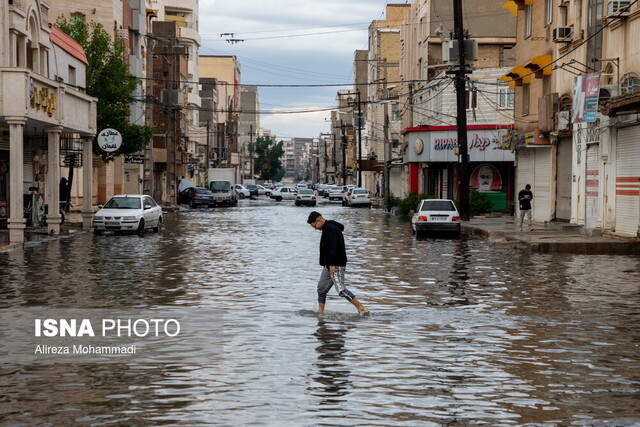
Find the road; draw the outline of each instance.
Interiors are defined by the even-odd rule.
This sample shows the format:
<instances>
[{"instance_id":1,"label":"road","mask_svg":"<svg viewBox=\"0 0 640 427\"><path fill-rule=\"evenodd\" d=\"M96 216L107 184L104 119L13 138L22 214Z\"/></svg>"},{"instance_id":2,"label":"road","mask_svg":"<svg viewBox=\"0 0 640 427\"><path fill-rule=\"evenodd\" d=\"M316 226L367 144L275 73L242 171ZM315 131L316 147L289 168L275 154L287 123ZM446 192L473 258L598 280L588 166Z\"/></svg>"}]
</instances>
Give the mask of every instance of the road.
<instances>
[{"instance_id":1,"label":"road","mask_svg":"<svg viewBox=\"0 0 640 427\"><path fill-rule=\"evenodd\" d=\"M237 208L186 210L166 215L164 232L143 237L82 234L0 254L0 311L10 316L20 310L70 309L171 312L179 308L203 319L201 334L220 346L197 350L174 341L171 363L153 353L107 362L54 357L54 363L43 363L5 348L0 378L0 417L4 424L99 425L249 425L462 425L484 423L491 425L635 425L640 424L640 291L640 262L631 256L544 255L491 247L481 237L415 239L407 221L375 209L351 209L323 201L316 209L326 217L344 223L348 254L347 285L373 313L367 317L358 316L351 305L330 292L326 315L315 314L315 286L321 270L317 263L320 234L305 223L311 208L262 199L241 201Z\"/></svg>"}]
</instances>

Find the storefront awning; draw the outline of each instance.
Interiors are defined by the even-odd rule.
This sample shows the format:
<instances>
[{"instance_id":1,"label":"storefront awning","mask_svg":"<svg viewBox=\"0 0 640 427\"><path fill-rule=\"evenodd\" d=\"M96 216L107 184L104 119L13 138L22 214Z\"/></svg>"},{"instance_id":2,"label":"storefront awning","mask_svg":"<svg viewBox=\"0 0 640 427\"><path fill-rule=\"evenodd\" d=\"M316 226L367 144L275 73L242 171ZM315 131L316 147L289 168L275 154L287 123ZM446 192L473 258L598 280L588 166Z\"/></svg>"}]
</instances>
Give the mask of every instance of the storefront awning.
<instances>
[{"instance_id":1,"label":"storefront awning","mask_svg":"<svg viewBox=\"0 0 640 427\"><path fill-rule=\"evenodd\" d=\"M553 61L551 55L540 55L533 58L530 62L525 65L526 68L535 73L535 78L541 78L545 75L552 75L553 68L551 65Z\"/></svg>"},{"instance_id":2,"label":"storefront awning","mask_svg":"<svg viewBox=\"0 0 640 427\"><path fill-rule=\"evenodd\" d=\"M512 16L516 17L517 15L518 10L524 10L526 5L531 5L533 4L533 0L512 0L505 2L502 6L502 7L510 12Z\"/></svg>"},{"instance_id":3,"label":"storefront awning","mask_svg":"<svg viewBox=\"0 0 640 427\"><path fill-rule=\"evenodd\" d=\"M531 80L531 70L523 66L517 66L512 68L509 72L501 77L500 80L508 83L513 82L516 86L520 86L523 84L530 84ZM509 84L510 88L513 86Z\"/></svg>"}]
</instances>

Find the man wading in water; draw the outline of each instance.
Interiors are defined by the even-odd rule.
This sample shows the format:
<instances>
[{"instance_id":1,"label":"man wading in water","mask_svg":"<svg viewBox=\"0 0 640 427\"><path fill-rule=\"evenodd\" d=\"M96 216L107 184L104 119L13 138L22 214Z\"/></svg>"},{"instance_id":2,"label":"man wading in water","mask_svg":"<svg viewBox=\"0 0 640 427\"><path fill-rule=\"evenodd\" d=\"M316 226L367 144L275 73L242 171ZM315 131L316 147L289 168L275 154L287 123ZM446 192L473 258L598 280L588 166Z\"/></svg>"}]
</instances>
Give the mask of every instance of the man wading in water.
<instances>
[{"instance_id":1,"label":"man wading in water","mask_svg":"<svg viewBox=\"0 0 640 427\"><path fill-rule=\"evenodd\" d=\"M346 299L357 308L361 314L368 314L368 309L361 304L352 292L346 288L344 280L347 259L343 234L344 226L336 221L324 219L319 212L314 211L310 213L307 221L314 229L322 231L320 243L320 254L319 263L323 268L321 276L319 280L317 289L318 293L318 312L323 314L325 307L327 292L334 286L340 296Z\"/></svg>"}]
</instances>

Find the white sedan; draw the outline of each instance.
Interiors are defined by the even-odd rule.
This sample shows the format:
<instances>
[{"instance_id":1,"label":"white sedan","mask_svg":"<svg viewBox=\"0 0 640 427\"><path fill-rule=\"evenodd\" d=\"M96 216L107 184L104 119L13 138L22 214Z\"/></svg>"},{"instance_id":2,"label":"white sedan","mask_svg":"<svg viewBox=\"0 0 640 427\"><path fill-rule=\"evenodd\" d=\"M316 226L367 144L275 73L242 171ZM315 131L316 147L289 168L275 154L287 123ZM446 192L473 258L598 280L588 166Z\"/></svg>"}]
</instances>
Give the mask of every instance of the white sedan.
<instances>
[{"instance_id":1,"label":"white sedan","mask_svg":"<svg viewBox=\"0 0 640 427\"><path fill-rule=\"evenodd\" d=\"M428 232L436 233L437 232L443 232L452 233L457 236L460 234L461 224L461 217L453 201L448 199L425 199L420 202L416 211L411 220L412 226L412 230L418 237Z\"/></svg>"},{"instance_id":2,"label":"white sedan","mask_svg":"<svg viewBox=\"0 0 640 427\"><path fill-rule=\"evenodd\" d=\"M282 186L284 187L280 187L273 192L270 197L276 201L289 200L295 200L298 192L294 187Z\"/></svg>"},{"instance_id":3,"label":"white sedan","mask_svg":"<svg viewBox=\"0 0 640 427\"><path fill-rule=\"evenodd\" d=\"M251 193L250 192L244 185L240 184L235 184L235 191L238 199L250 198Z\"/></svg>"},{"instance_id":4,"label":"white sedan","mask_svg":"<svg viewBox=\"0 0 640 427\"><path fill-rule=\"evenodd\" d=\"M155 232L160 232L162 225L162 209L151 196L137 194L115 195L106 202L94 216L92 223L94 229L94 233L99 235L106 231L122 232L123 231L131 231L136 232L139 236L143 236L146 230L151 228Z\"/></svg>"}]
</instances>

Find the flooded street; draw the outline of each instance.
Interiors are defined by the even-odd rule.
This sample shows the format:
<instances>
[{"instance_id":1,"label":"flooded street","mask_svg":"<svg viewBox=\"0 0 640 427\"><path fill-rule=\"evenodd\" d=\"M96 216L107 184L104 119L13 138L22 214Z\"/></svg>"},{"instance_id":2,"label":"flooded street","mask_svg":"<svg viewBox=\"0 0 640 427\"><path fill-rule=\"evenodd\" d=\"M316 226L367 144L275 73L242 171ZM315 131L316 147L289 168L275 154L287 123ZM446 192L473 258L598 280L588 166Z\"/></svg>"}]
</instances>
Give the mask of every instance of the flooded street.
<instances>
[{"instance_id":1,"label":"flooded street","mask_svg":"<svg viewBox=\"0 0 640 427\"><path fill-rule=\"evenodd\" d=\"M0 307L4 310L30 307L49 308L179 308L219 310L222 351L207 360L161 363L129 361L116 363L4 363L0 371L0 419L3 425L401 425L535 425L640 426L640 258L623 256L548 255L495 249L479 236L415 240L408 222L378 210L342 208L339 203L316 207L325 217L344 223L348 256L347 285L373 313L363 318L332 290L327 301L327 314L316 315L316 284L322 268L317 263L320 234L305 223L311 208L294 207L292 202L242 201L238 208L190 210L166 215L163 234L95 236L87 233L0 254Z\"/></svg>"}]
</instances>

